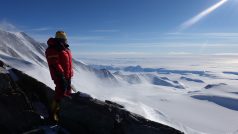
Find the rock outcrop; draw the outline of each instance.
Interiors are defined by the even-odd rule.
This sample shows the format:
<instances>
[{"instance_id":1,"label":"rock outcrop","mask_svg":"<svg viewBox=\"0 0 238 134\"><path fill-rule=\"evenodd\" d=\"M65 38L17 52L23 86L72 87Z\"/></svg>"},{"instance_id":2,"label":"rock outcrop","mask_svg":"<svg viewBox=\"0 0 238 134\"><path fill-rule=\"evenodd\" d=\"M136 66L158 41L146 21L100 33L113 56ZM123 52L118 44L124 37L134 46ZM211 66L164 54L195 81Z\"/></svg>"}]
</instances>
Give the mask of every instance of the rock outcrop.
<instances>
[{"instance_id":1,"label":"rock outcrop","mask_svg":"<svg viewBox=\"0 0 238 134\"><path fill-rule=\"evenodd\" d=\"M138 115L129 112L120 105L109 101L102 101L92 98L88 95L83 93L78 93L74 94L69 98L64 98L61 103L60 116L60 120L58 124L54 124L48 119L50 106L54 93L53 90L42 83L31 77L15 69L11 69L8 67L4 66L0 68L0 116L1 114L0 123L0 133L14 134L19 133L32 134L57 133L66 134L70 133L83 134L176 134L181 132L170 127L154 122L148 120Z\"/></svg>"},{"instance_id":2,"label":"rock outcrop","mask_svg":"<svg viewBox=\"0 0 238 134\"><path fill-rule=\"evenodd\" d=\"M167 126L148 120L138 115L131 113L124 109L124 107L120 105L110 101L102 101L94 99L87 95L80 93L72 95L72 98L66 98L62 101L61 105L60 120L61 118L60 124L64 127L69 129L71 133L80 134L177 134L181 133L179 131Z\"/></svg>"},{"instance_id":3,"label":"rock outcrop","mask_svg":"<svg viewBox=\"0 0 238 134\"><path fill-rule=\"evenodd\" d=\"M0 69L0 117L1 115L0 122L0 134L17 134L22 133L45 126L49 127L53 125L48 119L49 115L50 103L54 93L52 89L51 89L45 85L21 72L15 69L8 68L5 64Z\"/></svg>"}]
</instances>

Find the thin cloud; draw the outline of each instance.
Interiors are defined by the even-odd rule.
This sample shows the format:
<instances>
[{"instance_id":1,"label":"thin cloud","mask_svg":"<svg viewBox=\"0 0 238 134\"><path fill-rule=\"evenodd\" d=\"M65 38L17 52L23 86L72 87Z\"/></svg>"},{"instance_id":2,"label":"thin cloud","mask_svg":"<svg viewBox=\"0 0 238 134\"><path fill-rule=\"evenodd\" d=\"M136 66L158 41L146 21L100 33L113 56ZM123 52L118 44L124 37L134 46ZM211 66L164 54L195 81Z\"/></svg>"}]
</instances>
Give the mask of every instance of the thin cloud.
<instances>
[{"instance_id":1,"label":"thin cloud","mask_svg":"<svg viewBox=\"0 0 238 134\"><path fill-rule=\"evenodd\" d=\"M238 56L238 53L216 53L212 55L223 56Z\"/></svg>"},{"instance_id":2,"label":"thin cloud","mask_svg":"<svg viewBox=\"0 0 238 134\"><path fill-rule=\"evenodd\" d=\"M117 29L97 29L99 30L94 30L90 32L103 33L113 33L121 31Z\"/></svg>"},{"instance_id":3,"label":"thin cloud","mask_svg":"<svg viewBox=\"0 0 238 134\"><path fill-rule=\"evenodd\" d=\"M193 53L187 52L168 52L169 55L191 55Z\"/></svg>"},{"instance_id":4,"label":"thin cloud","mask_svg":"<svg viewBox=\"0 0 238 134\"><path fill-rule=\"evenodd\" d=\"M19 32L20 31L16 26L5 20L1 20L3 21L0 21L0 29L6 31L15 32Z\"/></svg>"},{"instance_id":5,"label":"thin cloud","mask_svg":"<svg viewBox=\"0 0 238 134\"><path fill-rule=\"evenodd\" d=\"M82 52L76 53L78 52L73 52L74 54L74 56L87 56L92 57L90 56L97 57L138 57L143 56L141 57L153 55L155 54L143 52L125 52L115 51L113 52Z\"/></svg>"},{"instance_id":6,"label":"thin cloud","mask_svg":"<svg viewBox=\"0 0 238 134\"><path fill-rule=\"evenodd\" d=\"M102 40L106 40L110 39L106 36L69 36L68 39L74 41L72 42L85 41L96 41Z\"/></svg>"},{"instance_id":7,"label":"thin cloud","mask_svg":"<svg viewBox=\"0 0 238 134\"><path fill-rule=\"evenodd\" d=\"M177 32L173 32L171 33L167 33L164 35L187 35L185 36L190 35L204 35L219 36L238 36L238 33L234 32L208 32L204 33L206 32L202 33L187 33Z\"/></svg>"},{"instance_id":8,"label":"thin cloud","mask_svg":"<svg viewBox=\"0 0 238 134\"><path fill-rule=\"evenodd\" d=\"M179 31L185 30L186 29L192 26L208 15L214 11L227 2L229 1L227 0L220 0L219 2L208 8L197 15L193 17L187 21L182 24L179 29Z\"/></svg>"},{"instance_id":9,"label":"thin cloud","mask_svg":"<svg viewBox=\"0 0 238 134\"><path fill-rule=\"evenodd\" d=\"M236 37L237 38L238 37L238 33L227 33L223 32L225 33L221 32L223 33L203 33L203 35L211 36L222 37Z\"/></svg>"},{"instance_id":10,"label":"thin cloud","mask_svg":"<svg viewBox=\"0 0 238 134\"><path fill-rule=\"evenodd\" d=\"M27 29L23 31L32 31L39 32L52 30L55 28L47 27L41 27L39 28Z\"/></svg>"},{"instance_id":11,"label":"thin cloud","mask_svg":"<svg viewBox=\"0 0 238 134\"><path fill-rule=\"evenodd\" d=\"M13 24L9 22L6 20L1 20L0 23L0 30L2 30L10 32L26 32L28 34L28 32L32 33L30 34L29 35L32 37L37 41L42 42L46 42L47 40L50 36L51 35L45 34L37 34L37 30L38 32L40 31L44 31L49 30L52 28L44 27L32 29L20 29Z\"/></svg>"},{"instance_id":12,"label":"thin cloud","mask_svg":"<svg viewBox=\"0 0 238 134\"><path fill-rule=\"evenodd\" d=\"M215 32L199 33L186 33L177 32L173 33L169 33L165 34L165 39L194 39L201 38L212 39L216 38L221 39L233 39L238 41L238 33L226 32Z\"/></svg>"}]
</instances>

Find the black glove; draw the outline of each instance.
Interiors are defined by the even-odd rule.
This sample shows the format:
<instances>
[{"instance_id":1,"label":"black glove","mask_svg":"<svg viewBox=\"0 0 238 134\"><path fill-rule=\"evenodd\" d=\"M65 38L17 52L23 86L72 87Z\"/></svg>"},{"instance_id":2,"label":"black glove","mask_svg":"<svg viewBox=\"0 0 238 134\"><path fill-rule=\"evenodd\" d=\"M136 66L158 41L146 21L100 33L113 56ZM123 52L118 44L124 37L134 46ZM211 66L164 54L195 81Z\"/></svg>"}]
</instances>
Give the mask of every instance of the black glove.
<instances>
[{"instance_id":1,"label":"black glove","mask_svg":"<svg viewBox=\"0 0 238 134\"><path fill-rule=\"evenodd\" d=\"M65 75L62 75L58 78L60 78L61 87L64 93L67 89L68 87L68 82L64 76Z\"/></svg>"},{"instance_id":2,"label":"black glove","mask_svg":"<svg viewBox=\"0 0 238 134\"><path fill-rule=\"evenodd\" d=\"M70 90L71 88L71 79L68 79L67 82L67 90Z\"/></svg>"}]
</instances>

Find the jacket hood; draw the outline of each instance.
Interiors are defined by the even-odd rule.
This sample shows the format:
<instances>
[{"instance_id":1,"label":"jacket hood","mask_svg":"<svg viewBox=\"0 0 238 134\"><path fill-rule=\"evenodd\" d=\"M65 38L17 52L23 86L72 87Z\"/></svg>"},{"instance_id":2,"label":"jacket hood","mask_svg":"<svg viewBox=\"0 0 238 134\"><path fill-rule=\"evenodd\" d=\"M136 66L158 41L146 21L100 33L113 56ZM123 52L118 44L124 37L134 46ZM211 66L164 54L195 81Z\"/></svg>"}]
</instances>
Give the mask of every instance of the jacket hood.
<instances>
[{"instance_id":1,"label":"jacket hood","mask_svg":"<svg viewBox=\"0 0 238 134\"><path fill-rule=\"evenodd\" d=\"M57 45L57 43L55 39L53 38L49 38L47 42L48 46L53 46Z\"/></svg>"},{"instance_id":2,"label":"jacket hood","mask_svg":"<svg viewBox=\"0 0 238 134\"><path fill-rule=\"evenodd\" d=\"M55 46L57 46L59 44L65 48L68 48L70 46L66 43L61 43L63 42L59 39L55 38L53 38L52 37L48 39L47 43L49 47L52 46L50 47Z\"/></svg>"}]
</instances>

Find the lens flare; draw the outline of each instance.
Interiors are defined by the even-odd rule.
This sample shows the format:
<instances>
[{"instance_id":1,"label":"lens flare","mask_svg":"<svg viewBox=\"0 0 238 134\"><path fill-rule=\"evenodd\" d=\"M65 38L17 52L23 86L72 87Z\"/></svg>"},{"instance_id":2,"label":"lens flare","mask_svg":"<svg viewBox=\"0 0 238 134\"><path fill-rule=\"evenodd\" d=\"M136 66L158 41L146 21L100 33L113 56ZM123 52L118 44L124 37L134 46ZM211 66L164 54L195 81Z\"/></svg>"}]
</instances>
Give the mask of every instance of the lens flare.
<instances>
[{"instance_id":1,"label":"lens flare","mask_svg":"<svg viewBox=\"0 0 238 134\"><path fill-rule=\"evenodd\" d=\"M180 26L180 31L183 30L184 30L190 27L195 24L203 18L210 14L211 13L224 4L229 0L222 0L220 1L214 5L203 11L197 15L185 22Z\"/></svg>"}]
</instances>

